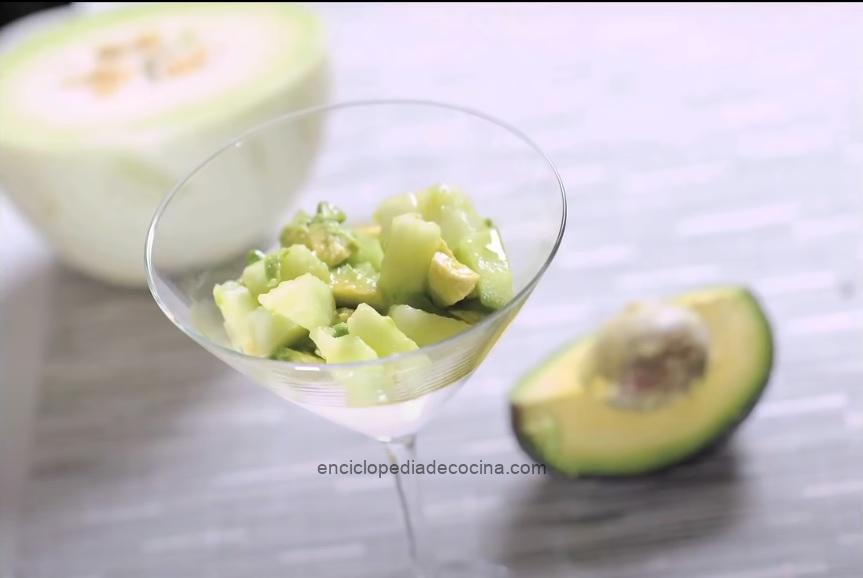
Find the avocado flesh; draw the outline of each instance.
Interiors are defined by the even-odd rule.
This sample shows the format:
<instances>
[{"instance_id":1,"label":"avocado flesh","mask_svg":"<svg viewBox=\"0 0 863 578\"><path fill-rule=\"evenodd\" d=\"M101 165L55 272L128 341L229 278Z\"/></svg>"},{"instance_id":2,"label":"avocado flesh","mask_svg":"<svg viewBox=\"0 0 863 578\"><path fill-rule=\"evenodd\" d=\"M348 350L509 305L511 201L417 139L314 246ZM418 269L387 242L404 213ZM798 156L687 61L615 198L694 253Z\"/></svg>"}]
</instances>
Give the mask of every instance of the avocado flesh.
<instances>
[{"instance_id":1,"label":"avocado flesh","mask_svg":"<svg viewBox=\"0 0 863 578\"><path fill-rule=\"evenodd\" d=\"M310 248L323 262L332 267L337 266L348 259L354 250L355 242L349 233L333 222L310 224L308 243Z\"/></svg>"},{"instance_id":2,"label":"avocado flesh","mask_svg":"<svg viewBox=\"0 0 863 578\"><path fill-rule=\"evenodd\" d=\"M679 463L710 447L744 418L760 396L769 378L773 356L773 343L769 323L755 297L745 288L727 287L690 293L672 300L674 304L689 308L703 320L710 333L709 364L704 379L686 395L652 411L634 411L614 406L595 391L595 384L586 384L584 367L592 362L593 336L586 337L565 349L525 378L510 395L513 426L520 442L529 454L561 473L572 475L626 476L653 472Z\"/></svg>"},{"instance_id":3,"label":"avocado flesh","mask_svg":"<svg viewBox=\"0 0 863 578\"><path fill-rule=\"evenodd\" d=\"M336 267L348 259L357 250L357 243L354 233L342 225L345 220L345 214L339 209L329 203L323 202L318 204L315 215L311 216L301 211L297 214L292 223L283 228L280 237L280 241L283 247L290 247L294 245L304 245L316 255L322 262L331 267Z\"/></svg>"},{"instance_id":4,"label":"avocado flesh","mask_svg":"<svg viewBox=\"0 0 863 578\"><path fill-rule=\"evenodd\" d=\"M283 347L276 351L272 356L273 359L283 361L287 361L295 363L312 364L322 364L326 363L323 359L312 353L301 351L287 347Z\"/></svg>"},{"instance_id":5,"label":"avocado flesh","mask_svg":"<svg viewBox=\"0 0 863 578\"><path fill-rule=\"evenodd\" d=\"M474 325L493 312L484 306L477 300L469 297L469 298L459 303L456 307L448 309L447 313L452 316L471 325Z\"/></svg>"},{"instance_id":6,"label":"avocado flesh","mask_svg":"<svg viewBox=\"0 0 863 578\"><path fill-rule=\"evenodd\" d=\"M355 267L348 264L343 265L333 271L330 280L330 285L337 305L342 308L347 307L353 308L361 304L366 303L377 309L382 310L386 308L386 303L378 285L378 274L367 262Z\"/></svg>"},{"instance_id":7,"label":"avocado flesh","mask_svg":"<svg viewBox=\"0 0 863 578\"><path fill-rule=\"evenodd\" d=\"M346 323L348 319L353 313L356 309L349 307L337 307L336 312L335 323Z\"/></svg>"},{"instance_id":8,"label":"avocado flesh","mask_svg":"<svg viewBox=\"0 0 863 578\"><path fill-rule=\"evenodd\" d=\"M352 265L359 265L363 263L369 263L376 271L380 271L381 265L383 258L383 250L379 239L373 237L361 232L355 231L356 248L347 261Z\"/></svg>"},{"instance_id":9,"label":"avocado flesh","mask_svg":"<svg viewBox=\"0 0 863 578\"><path fill-rule=\"evenodd\" d=\"M466 298L475 288L479 279L479 275L453 257L438 250L434 255L430 264L428 274L428 280L429 292L435 304L441 307L448 307Z\"/></svg>"}]
</instances>

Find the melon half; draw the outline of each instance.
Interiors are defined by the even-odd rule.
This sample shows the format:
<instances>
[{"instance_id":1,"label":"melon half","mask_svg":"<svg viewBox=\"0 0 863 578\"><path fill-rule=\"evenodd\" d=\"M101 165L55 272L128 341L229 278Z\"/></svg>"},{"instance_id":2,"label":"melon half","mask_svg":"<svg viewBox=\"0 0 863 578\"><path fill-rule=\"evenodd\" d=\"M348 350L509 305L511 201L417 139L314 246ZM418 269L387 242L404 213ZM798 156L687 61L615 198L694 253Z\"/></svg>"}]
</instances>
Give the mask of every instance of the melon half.
<instances>
[{"instance_id":1,"label":"melon half","mask_svg":"<svg viewBox=\"0 0 863 578\"><path fill-rule=\"evenodd\" d=\"M305 8L286 4L175 3L137 6L85 16L75 16L29 36L0 55L0 186L51 242L63 261L102 280L134 286L144 282L143 250L147 226L161 198L210 153L250 127L282 114L324 102L328 88L324 34L319 20ZM231 162L231 174L200 180L182 201L190 222L208 218L209 228L234 232L239 244L253 232L235 229L255 226L252 219L236 212L241 203L225 201L255 185L255 176L265 166L270 180L279 179L285 206L313 161L318 126L304 126L271 139L256 139L254 153ZM201 258L190 246L186 260Z\"/></svg>"}]
</instances>

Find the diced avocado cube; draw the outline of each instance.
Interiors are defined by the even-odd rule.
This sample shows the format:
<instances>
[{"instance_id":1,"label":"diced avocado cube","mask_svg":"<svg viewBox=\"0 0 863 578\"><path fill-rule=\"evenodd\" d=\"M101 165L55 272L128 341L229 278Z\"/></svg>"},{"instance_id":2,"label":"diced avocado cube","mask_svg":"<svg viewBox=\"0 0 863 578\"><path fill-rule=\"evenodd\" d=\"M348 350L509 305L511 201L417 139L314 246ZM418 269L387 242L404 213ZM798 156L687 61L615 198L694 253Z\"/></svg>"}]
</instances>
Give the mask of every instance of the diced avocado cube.
<instances>
[{"instance_id":1,"label":"diced avocado cube","mask_svg":"<svg viewBox=\"0 0 863 578\"><path fill-rule=\"evenodd\" d=\"M257 249L248 251L246 262L248 266L263 259L266 257L266 253Z\"/></svg>"},{"instance_id":2,"label":"diced avocado cube","mask_svg":"<svg viewBox=\"0 0 863 578\"><path fill-rule=\"evenodd\" d=\"M271 312L262 307L258 307L248 315L248 319L250 334L250 348L244 352L257 356L268 357L281 347L293 344L301 339L307 334L306 330L285 317Z\"/></svg>"},{"instance_id":3,"label":"diced avocado cube","mask_svg":"<svg viewBox=\"0 0 863 578\"><path fill-rule=\"evenodd\" d=\"M377 280L379 277L379 272L375 270L371 263L363 262L353 266L353 269L360 274L373 279Z\"/></svg>"},{"instance_id":4,"label":"diced avocado cube","mask_svg":"<svg viewBox=\"0 0 863 578\"><path fill-rule=\"evenodd\" d=\"M403 304L409 305L416 309L420 309L426 312L433 313L440 316L447 316L447 309L439 307L435 304L427 293L419 294L412 298L407 300Z\"/></svg>"},{"instance_id":5,"label":"diced avocado cube","mask_svg":"<svg viewBox=\"0 0 863 578\"><path fill-rule=\"evenodd\" d=\"M352 254L356 243L354 235L333 221L319 223L312 223L309 228L308 246L319 258L329 266L334 267L346 261Z\"/></svg>"},{"instance_id":6,"label":"diced avocado cube","mask_svg":"<svg viewBox=\"0 0 863 578\"><path fill-rule=\"evenodd\" d=\"M379 357L384 357L390 355L414 350L418 348L417 344L400 331L392 319L379 313L369 305L360 304L348 320L347 325L351 335L356 335L373 348Z\"/></svg>"},{"instance_id":7,"label":"diced avocado cube","mask_svg":"<svg viewBox=\"0 0 863 578\"><path fill-rule=\"evenodd\" d=\"M316 349L316 346L307 333L304 337L299 340L291 345L291 349L292 349L309 353L314 353Z\"/></svg>"},{"instance_id":8,"label":"diced avocado cube","mask_svg":"<svg viewBox=\"0 0 863 578\"><path fill-rule=\"evenodd\" d=\"M279 250L280 258L280 280L283 281L294 279L306 273L309 273L325 282L329 282L330 275L328 266L314 253L310 249L303 245L294 245Z\"/></svg>"},{"instance_id":9,"label":"diced avocado cube","mask_svg":"<svg viewBox=\"0 0 863 578\"><path fill-rule=\"evenodd\" d=\"M329 268L318 256L303 244L295 244L288 247L283 247L265 256L263 260L248 266L244 272L244 281L247 270L251 281L257 286L266 281L267 290L273 288L281 282L294 279L306 273L311 273L325 282L329 282Z\"/></svg>"},{"instance_id":10,"label":"diced avocado cube","mask_svg":"<svg viewBox=\"0 0 863 578\"><path fill-rule=\"evenodd\" d=\"M315 216L313 217L313 221L323 222L326 221L333 221L339 223L343 223L346 219L346 215L342 209L328 202L325 201L318 203Z\"/></svg>"},{"instance_id":11,"label":"diced avocado cube","mask_svg":"<svg viewBox=\"0 0 863 578\"><path fill-rule=\"evenodd\" d=\"M266 257L250 264L245 267L242 274L241 279L243 283L249 290L254 297L269 290L278 282L270 279L267 275L266 268Z\"/></svg>"},{"instance_id":12,"label":"diced avocado cube","mask_svg":"<svg viewBox=\"0 0 863 578\"><path fill-rule=\"evenodd\" d=\"M303 211L298 211L291 222L282 229L280 236L280 243L284 248L295 244L309 245L308 240L309 232L308 228L312 217Z\"/></svg>"},{"instance_id":13,"label":"diced avocado cube","mask_svg":"<svg viewBox=\"0 0 863 578\"><path fill-rule=\"evenodd\" d=\"M372 360L378 357L374 350L360 338L354 335L347 335L336 337L332 334L330 328L319 327L312 330L310 334L323 358L329 363L346 363Z\"/></svg>"},{"instance_id":14,"label":"diced avocado cube","mask_svg":"<svg viewBox=\"0 0 863 578\"><path fill-rule=\"evenodd\" d=\"M422 347L441 341L470 328L470 325L459 320L445 317L426 312L406 305L395 305L389 309L389 315L400 330L418 345Z\"/></svg>"},{"instance_id":15,"label":"diced avocado cube","mask_svg":"<svg viewBox=\"0 0 863 578\"><path fill-rule=\"evenodd\" d=\"M445 185L438 185L430 188L426 191L427 196L422 211L423 218L436 223L440 226L443 239L451 247L457 247L468 234L485 227L483 220L476 211L468 197L461 192Z\"/></svg>"},{"instance_id":16,"label":"diced avocado cube","mask_svg":"<svg viewBox=\"0 0 863 578\"><path fill-rule=\"evenodd\" d=\"M272 356L273 359L292 362L295 363L318 364L324 364L325 360L312 353L285 347L276 351Z\"/></svg>"},{"instance_id":17,"label":"diced avocado cube","mask_svg":"<svg viewBox=\"0 0 863 578\"><path fill-rule=\"evenodd\" d=\"M458 307L448 309L447 313L452 316L472 325L477 323L490 314L493 311L485 307L477 300L471 299L459 303Z\"/></svg>"},{"instance_id":18,"label":"diced avocado cube","mask_svg":"<svg viewBox=\"0 0 863 578\"><path fill-rule=\"evenodd\" d=\"M224 283L215 285L213 289L214 300L224 319L224 327L230 341L234 348L244 352L252 348L251 341L251 334L249 324L249 314L258 307L254 297L248 288L235 281L228 281Z\"/></svg>"},{"instance_id":19,"label":"diced avocado cube","mask_svg":"<svg viewBox=\"0 0 863 578\"><path fill-rule=\"evenodd\" d=\"M429 292L434 302L440 307L448 307L466 298L476 287L479 279L479 275L453 257L439 251L434 254L428 273L428 282Z\"/></svg>"},{"instance_id":20,"label":"diced avocado cube","mask_svg":"<svg viewBox=\"0 0 863 578\"><path fill-rule=\"evenodd\" d=\"M292 222L281 231L280 240L283 247L289 247L296 244L304 245L315 253L317 257L329 266L334 267L342 263L349 258L354 251L356 244L354 233L341 225L345 217L344 213L339 209L328 203L320 203L316 214L312 217L301 211L297 214Z\"/></svg>"},{"instance_id":21,"label":"diced avocado cube","mask_svg":"<svg viewBox=\"0 0 863 578\"><path fill-rule=\"evenodd\" d=\"M385 309L386 305L384 298L379 288L378 274L367 262L356 266L345 264L331 272L330 285L337 305L341 307L354 307L362 303L367 303L379 309Z\"/></svg>"},{"instance_id":22,"label":"diced avocado cube","mask_svg":"<svg viewBox=\"0 0 863 578\"><path fill-rule=\"evenodd\" d=\"M453 252L447 243L442 238L438 251L450 257L455 258L455 256Z\"/></svg>"},{"instance_id":23,"label":"diced avocado cube","mask_svg":"<svg viewBox=\"0 0 863 578\"><path fill-rule=\"evenodd\" d=\"M482 304L492 309L499 309L513 298L513 286L512 275L504 248L497 230L493 228L486 228L470 234L465 237L455 251L456 258L481 276L477 284L479 300Z\"/></svg>"},{"instance_id":24,"label":"diced avocado cube","mask_svg":"<svg viewBox=\"0 0 863 578\"><path fill-rule=\"evenodd\" d=\"M307 273L295 279L283 282L269 292L262 294L258 297L259 302L269 311L282 315L301 327L309 330L322 326L330 326L335 315L335 303L331 289L328 285L312 274Z\"/></svg>"},{"instance_id":25,"label":"diced avocado cube","mask_svg":"<svg viewBox=\"0 0 863 578\"><path fill-rule=\"evenodd\" d=\"M263 260L265 275L272 288L282 281L281 274L281 263L282 249L267 254Z\"/></svg>"},{"instance_id":26,"label":"diced avocado cube","mask_svg":"<svg viewBox=\"0 0 863 578\"><path fill-rule=\"evenodd\" d=\"M376 271L380 270L383 257L383 250L380 242L377 238L371 237L361 233L355 233L356 248L352 254L348 259L348 263L354 265L358 265L362 263L369 263Z\"/></svg>"},{"instance_id":27,"label":"diced avocado cube","mask_svg":"<svg viewBox=\"0 0 863 578\"><path fill-rule=\"evenodd\" d=\"M346 323L348 319L353 313L354 309L350 307L338 307L336 311L336 317L335 319L336 323Z\"/></svg>"},{"instance_id":28,"label":"diced avocado cube","mask_svg":"<svg viewBox=\"0 0 863 578\"><path fill-rule=\"evenodd\" d=\"M340 337L349 334L349 330L348 326L346 322L340 322L331 326L331 334L335 337Z\"/></svg>"},{"instance_id":29,"label":"diced avocado cube","mask_svg":"<svg viewBox=\"0 0 863 578\"><path fill-rule=\"evenodd\" d=\"M441 236L440 228L437 224L423 220L417 213L408 213L394 218L391 223L390 238L382 263L379 286L384 296L392 303L402 303L425 291L429 267L433 256L440 246Z\"/></svg>"},{"instance_id":30,"label":"diced avocado cube","mask_svg":"<svg viewBox=\"0 0 863 578\"><path fill-rule=\"evenodd\" d=\"M386 199L379 204L377 209L374 214L374 220L380 227L380 240L383 246L387 246L392 221L397 216L409 213L421 213L423 200L421 196L415 193L407 193Z\"/></svg>"}]
</instances>

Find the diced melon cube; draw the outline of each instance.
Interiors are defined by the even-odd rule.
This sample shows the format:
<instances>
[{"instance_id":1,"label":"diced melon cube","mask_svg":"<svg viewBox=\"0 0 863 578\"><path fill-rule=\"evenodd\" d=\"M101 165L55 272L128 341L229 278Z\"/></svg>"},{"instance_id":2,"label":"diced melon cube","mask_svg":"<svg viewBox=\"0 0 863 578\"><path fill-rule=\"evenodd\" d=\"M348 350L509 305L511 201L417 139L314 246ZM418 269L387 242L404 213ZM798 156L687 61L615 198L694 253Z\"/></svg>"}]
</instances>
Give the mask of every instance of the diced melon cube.
<instances>
[{"instance_id":1,"label":"diced melon cube","mask_svg":"<svg viewBox=\"0 0 863 578\"><path fill-rule=\"evenodd\" d=\"M241 279L244 285L249 289L254 297L269 290L274 286L266 274L265 259L260 259L244 268Z\"/></svg>"},{"instance_id":2,"label":"diced melon cube","mask_svg":"<svg viewBox=\"0 0 863 578\"><path fill-rule=\"evenodd\" d=\"M249 289L233 280L214 287L214 300L223 316L226 332L234 348L246 354L263 357L268 357L278 348L294 343L304 337L308 332L281 315L275 314L257 305Z\"/></svg>"},{"instance_id":3,"label":"diced melon cube","mask_svg":"<svg viewBox=\"0 0 863 578\"><path fill-rule=\"evenodd\" d=\"M414 350L418 348L417 344L400 331L392 319L379 313L373 308L366 304L360 304L355 311L347 321L348 328L351 335L356 335L373 348L379 357L384 357L390 355Z\"/></svg>"},{"instance_id":4,"label":"diced melon cube","mask_svg":"<svg viewBox=\"0 0 863 578\"><path fill-rule=\"evenodd\" d=\"M391 224L390 239L382 264L379 285L385 297L392 303L403 303L425 291L429 267L433 256L440 246L441 236L440 228L437 224L424 220L415 212L394 217Z\"/></svg>"},{"instance_id":5,"label":"diced melon cube","mask_svg":"<svg viewBox=\"0 0 863 578\"><path fill-rule=\"evenodd\" d=\"M224 319L224 326L229 339L234 347L242 351L246 351L252 347L248 318L249 314L257 308L257 304L249 289L236 281L228 281L224 283L215 285L213 289L214 300Z\"/></svg>"},{"instance_id":6,"label":"diced melon cube","mask_svg":"<svg viewBox=\"0 0 863 578\"><path fill-rule=\"evenodd\" d=\"M476 211L468 197L461 192L444 185L438 185L427 190L422 212L423 218L436 223L440 226L443 239L451 247L457 247L468 234L485 227L484 222Z\"/></svg>"},{"instance_id":7,"label":"diced melon cube","mask_svg":"<svg viewBox=\"0 0 863 578\"><path fill-rule=\"evenodd\" d=\"M330 329L325 327L318 327L311 331L310 335L322 356L328 363L346 363L372 360L378 358L376 352L360 338L354 335L345 335L338 337L333 336Z\"/></svg>"},{"instance_id":8,"label":"diced melon cube","mask_svg":"<svg viewBox=\"0 0 863 578\"><path fill-rule=\"evenodd\" d=\"M344 387L345 402L350 407L367 407L389 402L392 383L385 368L379 365L372 364L366 366L333 370L333 374ZM311 337L322 357L330 364L370 361L378 358L376 352L358 336L349 334L337 337L333 335L331 328L320 327L311 332Z\"/></svg>"},{"instance_id":9,"label":"diced melon cube","mask_svg":"<svg viewBox=\"0 0 863 578\"><path fill-rule=\"evenodd\" d=\"M309 330L322 326L327 326L331 324L335 314L335 303L331 289L328 285L310 273L306 273L295 279L280 283L277 287L258 297L259 302L269 311L282 315L301 327Z\"/></svg>"},{"instance_id":10,"label":"diced melon cube","mask_svg":"<svg viewBox=\"0 0 863 578\"><path fill-rule=\"evenodd\" d=\"M422 347L441 341L468 329L470 325L462 321L430 313L405 305L395 305L389 309L389 315L400 330L418 345Z\"/></svg>"},{"instance_id":11,"label":"diced melon cube","mask_svg":"<svg viewBox=\"0 0 863 578\"><path fill-rule=\"evenodd\" d=\"M300 340L307 334L306 330L283 316L271 312L262 307L258 307L248 315L248 319L250 334L250 349L246 353L263 357L268 357L281 347L290 345Z\"/></svg>"},{"instance_id":12,"label":"diced melon cube","mask_svg":"<svg viewBox=\"0 0 863 578\"><path fill-rule=\"evenodd\" d=\"M492 226L470 234L462 240L455 252L457 259L480 275L477 287L479 300L483 305L492 309L500 309L513 298L513 280L506 254L499 235L496 229Z\"/></svg>"},{"instance_id":13,"label":"diced melon cube","mask_svg":"<svg viewBox=\"0 0 863 578\"><path fill-rule=\"evenodd\" d=\"M422 211L421 203L422 205L421 197L415 193L407 193L386 199L379 204L378 208L374 214L374 219L381 229L380 234L380 240L383 246L387 246L391 226L393 219L398 216L409 213L418 213Z\"/></svg>"},{"instance_id":14,"label":"diced melon cube","mask_svg":"<svg viewBox=\"0 0 863 578\"><path fill-rule=\"evenodd\" d=\"M307 247L303 245L294 245L280 250L280 277L281 281L285 281L294 279L304 274L309 273L325 282L329 282L330 275L328 266L313 252Z\"/></svg>"}]
</instances>

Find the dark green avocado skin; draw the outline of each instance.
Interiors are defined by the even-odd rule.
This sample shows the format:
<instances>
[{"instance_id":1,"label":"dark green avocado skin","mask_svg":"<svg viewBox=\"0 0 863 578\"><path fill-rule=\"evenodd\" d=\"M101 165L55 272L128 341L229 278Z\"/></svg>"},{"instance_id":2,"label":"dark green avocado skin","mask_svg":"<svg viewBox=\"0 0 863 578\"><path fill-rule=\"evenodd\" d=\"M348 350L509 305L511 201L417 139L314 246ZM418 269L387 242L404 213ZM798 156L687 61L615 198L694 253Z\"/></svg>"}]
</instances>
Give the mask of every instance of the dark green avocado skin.
<instances>
[{"instance_id":1,"label":"dark green avocado skin","mask_svg":"<svg viewBox=\"0 0 863 578\"><path fill-rule=\"evenodd\" d=\"M575 474L559 470L543 460L541 450L528 437L524 435L518 408L515 404L510 403L510 418L511 426L520 447L533 461L545 465L555 476L568 479L618 480L645 477L665 473L676 468L701 461L723 445L752 412L766 391L776 356L775 342L770 322L759 301L752 292L747 290L746 297L753 302L756 311L760 311L761 319L768 338L766 361L762 374L759 378L760 385L754 388L750 399L742 411L716 436L708 440L700 447L678 460L659 464L657 466L639 471L622 473L611 471L586 471Z\"/></svg>"}]
</instances>

